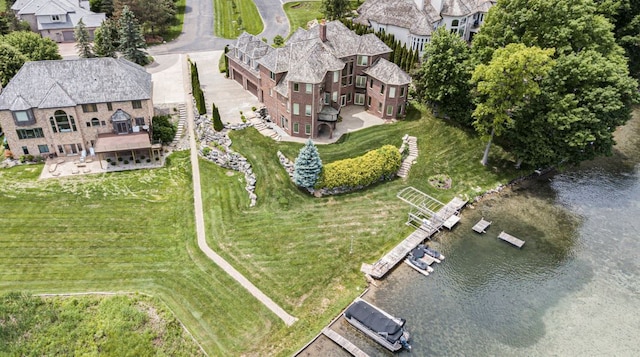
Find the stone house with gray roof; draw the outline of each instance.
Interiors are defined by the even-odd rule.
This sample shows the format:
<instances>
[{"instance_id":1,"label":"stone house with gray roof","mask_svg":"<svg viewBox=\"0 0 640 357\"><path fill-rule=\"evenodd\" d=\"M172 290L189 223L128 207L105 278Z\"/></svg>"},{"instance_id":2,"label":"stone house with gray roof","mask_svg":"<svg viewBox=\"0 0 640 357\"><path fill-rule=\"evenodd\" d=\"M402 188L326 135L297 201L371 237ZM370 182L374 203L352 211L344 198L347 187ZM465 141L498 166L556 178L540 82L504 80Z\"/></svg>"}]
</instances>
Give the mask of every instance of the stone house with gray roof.
<instances>
[{"instance_id":1,"label":"stone house with gray roof","mask_svg":"<svg viewBox=\"0 0 640 357\"><path fill-rule=\"evenodd\" d=\"M151 75L142 67L123 58L86 58L88 59L26 62L0 94L0 125L3 129L8 144L15 157L23 155L45 156L73 156L82 154L105 154L123 151L141 150L145 153L151 150L150 132L153 112Z\"/></svg>"},{"instance_id":2,"label":"stone house with gray roof","mask_svg":"<svg viewBox=\"0 0 640 357\"><path fill-rule=\"evenodd\" d=\"M423 53L425 45L430 42L433 31L441 26L459 34L465 41L471 41L482 25L489 10L498 0L366 0L358 9L358 17L353 21L368 26L375 31L382 31L393 34L395 38L412 49Z\"/></svg>"},{"instance_id":3,"label":"stone house with gray roof","mask_svg":"<svg viewBox=\"0 0 640 357\"><path fill-rule=\"evenodd\" d=\"M230 76L264 103L273 122L293 137L315 138L322 135L332 136L341 108L347 105L361 105L371 113L383 119L393 119L405 116L408 88L411 77L388 60L392 50L373 34L357 35L338 21L318 24L308 30L298 29L282 48L273 48L254 36L246 33L240 36L227 54Z\"/></svg>"},{"instance_id":4,"label":"stone house with gray roof","mask_svg":"<svg viewBox=\"0 0 640 357\"><path fill-rule=\"evenodd\" d=\"M21 20L27 21L30 25L32 31L38 33L42 36L51 39L56 42L75 42L74 29L81 19L85 25L91 38L93 38L94 30L100 26L105 19L105 13L95 13L89 10L90 6L89 1L77 0L17 0L11 7L17 17Z\"/></svg>"}]
</instances>

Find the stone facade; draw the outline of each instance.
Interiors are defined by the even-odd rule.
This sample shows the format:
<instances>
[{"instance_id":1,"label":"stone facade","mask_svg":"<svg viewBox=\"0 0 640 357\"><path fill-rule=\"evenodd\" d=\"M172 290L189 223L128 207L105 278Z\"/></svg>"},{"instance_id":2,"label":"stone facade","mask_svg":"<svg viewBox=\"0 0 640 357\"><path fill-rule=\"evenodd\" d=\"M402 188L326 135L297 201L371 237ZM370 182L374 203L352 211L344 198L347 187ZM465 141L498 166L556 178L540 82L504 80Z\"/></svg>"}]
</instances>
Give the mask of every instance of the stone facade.
<instances>
[{"instance_id":1,"label":"stone facade","mask_svg":"<svg viewBox=\"0 0 640 357\"><path fill-rule=\"evenodd\" d=\"M46 156L53 154L60 156L78 155L83 149L87 151L95 145L99 135L117 133L116 129L110 118L119 108L132 116L132 126L138 126L137 131L144 131L143 125L149 130L153 114L153 105L151 100L142 100L140 108L134 109L132 102L95 103L97 112L85 112L82 105L71 107L66 107L43 109L35 108L31 110L35 119L34 123L27 125L18 125L14 119L11 111L7 110L0 111L0 122L5 133L5 137L10 148L16 157L23 155ZM59 123L52 124L51 119L56 120L56 113L61 119L63 112L69 122L70 129L58 129ZM26 130L38 130L42 131L43 137L21 138Z\"/></svg>"},{"instance_id":2,"label":"stone facade","mask_svg":"<svg viewBox=\"0 0 640 357\"><path fill-rule=\"evenodd\" d=\"M80 155L83 150L88 155L101 137L151 132L153 112L151 75L141 67L123 59L101 58L76 60L27 62L0 94L0 125L4 130L7 143L14 156L30 155L37 156L59 156ZM121 144L127 141L119 140Z\"/></svg>"},{"instance_id":3,"label":"stone facade","mask_svg":"<svg viewBox=\"0 0 640 357\"><path fill-rule=\"evenodd\" d=\"M273 122L291 136L307 138L316 138L323 134L331 137L337 123L340 109L347 105L362 105L371 113L383 119L394 119L404 117L410 77L388 59L392 51L373 34L358 36L339 22L321 23L307 31L298 29L283 48L264 47L264 43L254 36L244 33L227 54L229 61L230 76L264 103ZM367 71L380 66L385 67L370 75ZM383 95L379 92L384 86ZM384 105L380 111L378 105Z\"/></svg>"}]
</instances>

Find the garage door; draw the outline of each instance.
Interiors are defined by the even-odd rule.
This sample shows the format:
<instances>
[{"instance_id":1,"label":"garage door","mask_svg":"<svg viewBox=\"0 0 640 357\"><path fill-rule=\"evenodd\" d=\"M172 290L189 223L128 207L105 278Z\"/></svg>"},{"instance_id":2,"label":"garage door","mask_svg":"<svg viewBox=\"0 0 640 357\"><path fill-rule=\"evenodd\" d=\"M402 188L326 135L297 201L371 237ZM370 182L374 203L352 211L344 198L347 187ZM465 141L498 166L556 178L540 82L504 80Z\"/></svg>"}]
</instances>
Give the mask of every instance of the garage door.
<instances>
[{"instance_id":1,"label":"garage door","mask_svg":"<svg viewBox=\"0 0 640 357\"><path fill-rule=\"evenodd\" d=\"M242 74L241 74L237 71L234 68L233 73L233 77L239 84L243 85L243 79Z\"/></svg>"},{"instance_id":2,"label":"garage door","mask_svg":"<svg viewBox=\"0 0 640 357\"><path fill-rule=\"evenodd\" d=\"M72 31L63 31L63 41L66 42L73 42L75 41L74 32Z\"/></svg>"},{"instance_id":3,"label":"garage door","mask_svg":"<svg viewBox=\"0 0 640 357\"><path fill-rule=\"evenodd\" d=\"M251 93L257 97L258 95L258 90L257 85L253 83L248 81L247 84L247 90Z\"/></svg>"}]
</instances>

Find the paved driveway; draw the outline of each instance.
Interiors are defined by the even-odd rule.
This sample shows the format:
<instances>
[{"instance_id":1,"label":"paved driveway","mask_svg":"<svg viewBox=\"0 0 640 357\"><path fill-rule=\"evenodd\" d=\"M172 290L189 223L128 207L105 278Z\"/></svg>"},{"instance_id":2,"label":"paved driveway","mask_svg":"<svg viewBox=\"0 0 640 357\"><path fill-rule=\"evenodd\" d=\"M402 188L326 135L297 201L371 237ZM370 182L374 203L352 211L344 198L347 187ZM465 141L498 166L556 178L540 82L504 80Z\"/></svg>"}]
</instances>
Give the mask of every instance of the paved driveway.
<instances>
[{"instance_id":1,"label":"paved driveway","mask_svg":"<svg viewBox=\"0 0 640 357\"><path fill-rule=\"evenodd\" d=\"M273 39L276 35L280 35L284 38L287 38L289 31L289 23L282 6L283 6L284 1L278 0L253 0L263 20L264 26L265 26L263 32L256 36L259 38L267 38L270 45Z\"/></svg>"}]
</instances>

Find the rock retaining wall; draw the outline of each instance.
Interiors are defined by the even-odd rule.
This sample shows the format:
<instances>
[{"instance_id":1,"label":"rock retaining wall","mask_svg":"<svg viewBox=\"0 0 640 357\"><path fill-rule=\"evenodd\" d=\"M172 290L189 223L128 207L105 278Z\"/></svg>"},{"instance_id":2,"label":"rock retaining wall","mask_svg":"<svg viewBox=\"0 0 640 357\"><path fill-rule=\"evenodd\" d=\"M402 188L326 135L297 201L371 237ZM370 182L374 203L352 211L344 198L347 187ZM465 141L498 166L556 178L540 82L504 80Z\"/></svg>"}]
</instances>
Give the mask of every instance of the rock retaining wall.
<instances>
[{"instance_id":1,"label":"rock retaining wall","mask_svg":"<svg viewBox=\"0 0 640 357\"><path fill-rule=\"evenodd\" d=\"M246 184L245 188L248 193L250 201L250 207L255 206L257 199L255 192L256 177L252 169L251 165L245 157L231 149L232 142L227 133L232 130L241 130L253 125L249 122L240 124L232 124L226 125L222 131L216 132L213 128L213 122L205 115L201 116L194 112L195 118L195 122L196 138L199 143L199 154L204 158L222 167L236 171L242 172L245 176L245 180ZM205 156L204 149L208 147L211 149Z\"/></svg>"}]
</instances>

